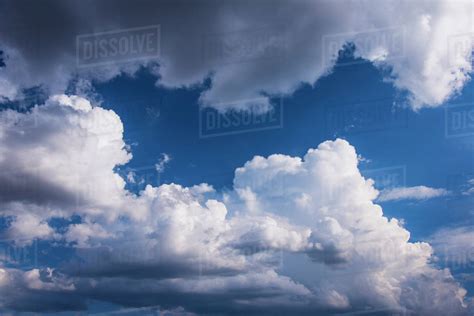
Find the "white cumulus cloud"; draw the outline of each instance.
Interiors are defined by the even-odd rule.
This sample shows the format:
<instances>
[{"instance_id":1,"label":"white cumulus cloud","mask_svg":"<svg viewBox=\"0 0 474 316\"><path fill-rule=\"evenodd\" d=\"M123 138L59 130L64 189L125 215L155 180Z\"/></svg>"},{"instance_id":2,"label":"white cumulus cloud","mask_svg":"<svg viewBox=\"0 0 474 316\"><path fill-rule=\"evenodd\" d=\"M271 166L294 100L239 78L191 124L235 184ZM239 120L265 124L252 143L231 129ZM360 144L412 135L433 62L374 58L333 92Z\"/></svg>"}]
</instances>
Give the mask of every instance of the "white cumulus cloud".
<instances>
[{"instance_id":1,"label":"white cumulus cloud","mask_svg":"<svg viewBox=\"0 0 474 316\"><path fill-rule=\"evenodd\" d=\"M385 217L381 207L374 202L378 193L372 180L363 178L358 168L359 159L355 148L344 140L326 141L299 158L278 154L267 157L256 156L235 171L233 190L217 192L208 183L186 188L178 184L148 185L137 196L125 190L125 181L113 171L115 166L127 163L132 157L125 149L120 118L115 113L93 105L85 99L73 96L58 95L24 114L8 110L0 112L1 169L10 171L2 176L2 182L7 189L1 192L1 215L14 218L7 228L12 237L52 239L75 251L75 257L53 268L23 270L8 268L0 260L0 309L41 311L83 309L88 299L100 300L128 306L160 306L166 309L178 308L197 313L211 312L225 314L246 312L255 314L341 312L375 309L404 310L420 315L444 314L467 315L473 311L465 292L448 270L440 270L430 264L433 250L428 243L410 241L410 234L397 219ZM299 279L285 262L286 255L298 257L307 277ZM75 215L80 222L68 223L63 230L52 230L47 221L55 216L70 220ZM88 186L95 189L78 200L75 194ZM35 181L18 182L22 176ZM36 191L40 187L48 189Z\"/></svg>"}]
</instances>

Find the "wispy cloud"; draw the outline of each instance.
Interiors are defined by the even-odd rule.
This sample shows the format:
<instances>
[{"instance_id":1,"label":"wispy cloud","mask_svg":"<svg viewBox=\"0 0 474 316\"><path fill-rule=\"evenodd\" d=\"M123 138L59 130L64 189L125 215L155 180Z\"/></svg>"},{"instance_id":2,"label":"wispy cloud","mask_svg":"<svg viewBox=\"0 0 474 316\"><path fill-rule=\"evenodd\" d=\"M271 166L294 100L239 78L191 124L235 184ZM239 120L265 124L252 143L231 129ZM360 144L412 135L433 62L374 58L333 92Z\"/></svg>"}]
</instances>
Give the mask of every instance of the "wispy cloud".
<instances>
[{"instance_id":1,"label":"wispy cloud","mask_svg":"<svg viewBox=\"0 0 474 316\"><path fill-rule=\"evenodd\" d=\"M377 200L380 202L392 201L403 200L425 200L429 199L448 195L449 191L439 188L432 188L424 186L416 186L412 187L399 187L390 189L386 189L381 192Z\"/></svg>"},{"instance_id":2,"label":"wispy cloud","mask_svg":"<svg viewBox=\"0 0 474 316\"><path fill-rule=\"evenodd\" d=\"M429 240L435 250L435 254L442 260L440 261L453 269L462 269L470 267L474 267L474 226L460 226L462 227L444 228L436 232Z\"/></svg>"},{"instance_id":3,"label":"wispy cloud","mask_svg":"<svg viewBox=\"0 0 474 316\"><path fill-rule=\"evenodd\" d=\"M166 153L162 153L161 157L159 160L157 164L155 164L156 171L159 173L163 173L165 169L166 164L168 164L171 160L172 159L170 155Z\"/></svg>"}]
</instances>

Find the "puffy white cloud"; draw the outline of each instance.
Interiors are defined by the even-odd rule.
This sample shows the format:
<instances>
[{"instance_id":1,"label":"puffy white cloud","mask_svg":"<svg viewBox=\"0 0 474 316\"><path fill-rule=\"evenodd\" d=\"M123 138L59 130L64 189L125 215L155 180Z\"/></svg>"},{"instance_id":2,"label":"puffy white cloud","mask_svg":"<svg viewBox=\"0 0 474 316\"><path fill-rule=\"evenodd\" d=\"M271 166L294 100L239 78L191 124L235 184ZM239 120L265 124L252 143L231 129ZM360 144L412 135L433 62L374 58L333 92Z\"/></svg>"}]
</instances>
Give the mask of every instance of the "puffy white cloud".
<instances>
[{"instance_id":1,"label":"puffy white cloud","mask_svg":"<svg viewBox=\"0 0 474 316\"><path fill-rule=\"evenodd\" d=\"M397 220L384 218L381 207L372 202L378 196L371 179L366 180L361 176L357 166L358 161L355 149L343 140L323 142L317 149L310 149L303 159L273 155L268 158L256 157L241 168L237 169L234 184L236 188L244 187L256 194L257 200L263 211L275 212L288 218L294 223L308 226L312 231L310 240L316 247L305 250L318 267L322 263L335 268L319 270L313 267L312 271L317 275L316 280L317 287L326 295L333 292L346 299L354 306L362 304L389 306L393 308L414 308L411 304L420 289L415 287L422 286L437 288L446 281L452 288L439 290L440 295L447 295L448 304L458 305L458 313L462 310L460 296L458 288L452 277L434 269L428 264L432 251L430 244L409 242L410 233L402 227ZM416 313L429 314L432 304L425 301L426 305L415 307ZM412 284L408 280L423 279L422 275L429 275L430 282L416 281ZM411 291L412 298L402 295L402 291ZM419 300L426 300L425 296L420 292ZM432 301L440 309L445 308ZM351 282L345 277L352 275ZM344 282L336 282L342 278ZM302 196L305 202L301 203Z\"/></svg>"},{"instance_id":2,"label":"puffy white cloud","mask_svg":"<svg viewBox=\"0 0 474 316\"><path fill-rule=\"evenodd\" d=\"M21 93L20 88L43 85L53 93L62 93L72 77L78 75L84 79L107 80L122 73L133 74L142 66L148 66L159 78L158 84L168 87L190 86L201 83L210 76L212 80L211 87L201 95L200 102L222 109L232 107L269 106L261 94L291 94L303 83L312 84L332 70L339 50L348 42L354 42L357 56L373 62L397 88L408 91L413 108L440 105L461 89L470 78L472 41L472 2L468 0L412 1L407 0L355 1L299 1L295 3L280 1L275 3L227 2L209 0L186 4L185 9L180 5L170 6L165 2L146 2L131 8L126 1L102 2L90 6L62 5L50 5L47 9L33 2L25 4L10 3L5 11L10 13L2 19L0 40L6 55L6 67L0 68L0 91L3 97L11 98ZM88 34L103 30L121 30L133 25L147 26L161 24L161 53L159 57L148 61L110 60L108 66L96 66L76 69L76 49L71 44L77 35ZM57 18L68 16L67 20ZM121 16L119 23L115 16Z\"/></svg>"},{"instance_id":3,"label":"puffy white cloud","mask_svg":"<svg viewBox=\"0 0 474 316\"><path fill-rule=\"evenodd\" d=\"M385 10L381 10L375 6L370 8L374 24L380 27L382 23L388 23L392 26L402 26L405 33L403 41L403 57L379 63L391 66L391 73L395 87L411 91L412 106L417 109L423 106L436 106L447 100L452 94L457 93L470 78L468 74L472 71L471 54L473 43L470 39L466 42L465 38L473 35L473 4L469 1L438 1L434 3L429 1L410 2L406 1L395 1ZM360 51L361 56L370 59L371 51ZM387 45L388 54L389 58L391 47ZM465 45L459 50L460 41ZM395 12L404 12L399 15ZM372 0L371 4L377 2Z\"/></svg>"},{"instance_id":4,"label":"puffy white cloud","mask_svg":"<svg viewBox=\"0 0 474 316\"><path fill-rule=\"evenodd\" d=\"M96 223L85 222L85 223L74 224L70 226L67 232L64 237L67 242L72 242L77 243L77 247L84 247L91 246L89 242L92 236L95 240L101 239L108 238L112 237L111 234L106 231L103 227Z\"/></svg>"},{"instance_id":5,"label":"puffy white cloud","mask_svg":"<svg viewBox=\"0 0 474 316\"><path fill-rule=\"evenodd\" d=\"M465 292L447 271L439 270L430 264L432 249L428 243L410 241L410 233L395 219L386 219L380 206L374 203L378 193L370 179L364 179L358 169L358 157L355 149L345 140L326 141L300 158L283 155L257 156L235 171L234 189L224 194L206 184L190 187L170 183L156 187L149 185L137 195L126 192L123 180L112 170L132 158L122 139L123 127L116 113L92 105L83 98L60 95L49 98L47 103L23 114L8 110L0 112L1 170L13 170L1 180L13 190L2 192L1 215L16 217L7 229L16 237L53 238L75 248L77 256L54 270L37 270L23 271L1 268L0 293L11 293L13 288L22 289L21 295L2 294L1 304L5 308L24 310L78 309L89 298L136 306L159 305L164 308L183 307L186 311L215 313L250 312L262 314L328 311L355 311L370 308L406 309L416 314L468 314L471 307L466 305ZM286 270L284 259L285 254L300 256L306 279L293 278L291 269ZM68 225L65 231L52 231L46 224L51 217L69 218L74 214L80 216L81 222ZM28 180L26 187L15 180L24 175L31 177L45 189L32 193L38 186ZM74 195L88 185L95 189L77 202ZM69 304L53 304L52 297L62 301L69 298ZM35 171L31 171L32 156L36 158ZM49 188L57 188L61 194L54 194ZM20 223L21 215L29 220Z\"/></svg>"},{"instance_id":6,"label":"puffy white cloud","mask_svg":"<svg viewBox=\"0 0 474 316\"><path fill-rule=\"evenodd\" d=\"M444 196L448 195L450 193L444 189L440 189L432 188L424 186L415 186L413 187L398 187L390 189L383 190L378 198L378 201L383 202L397 200L404 200L408 199L413 200L424 200Z\"/></svg>"},{"instance_id":7,"label":"puffy white cloud","mask_svg":"<svg viewBox=\"0 0 474 316\"><path fill-rule=\"evenodd\" d=\"M11 224L7 230L6 235L9 239L14 240L18 245L26 244L30 244L34 238L46 239L54 238L54 230L43 220L37 214L25 213L20 213Z\"/></svg>"},{"instance_id":8,"label":"puffy white cloud","mask_svg":"<svg viewBox=\"0 0 474 316\"><path fill-rule=\"evenodd\" d=\"M74 290L74 285L69 283L61 278L55 278L53 274L55 272L51 269L48 268L43 271L41 271L38 269L34 269L23 273L22 277L26 285L29 289L40 290L61 290L70 291ZM41 277L40 272L44 273L45 275ZM57 282L51 282L55 280Z\"/></svg>"},{"instance_id":9,"label":"puffy white cloud","mask_svg":"<svg viewBox=\"0 0 474 316\"><path fill-rule=\"evenodd\" d=\"M285 307L299 308L303 305L310 309L331 308L336 310L357 309L367 306L401 309L406 308L419 314L442 311L462 314L464 293L448 273L436 270L428 264L432 250L427 243L409 243L409 234L395 219L389 220L384 217L380 207L372 203L377 193L371 180L365 180L358 171L356 151L346 141L324 142L316 149L309 150L303 159L277 155L268 158L258 157L236 170L235 188L250 191L258 204L248 205L247 197L236 192L225 204L202 196L195 190L173 185L164 185L158 188L147 187L142 196L151 200L153 213L145 226L141 225L140 229L156 235L156 241L163 241L160 247L160 260L154 259L154 266L164 267L168 258L176 258L181 265L181 272L173 271L174 275L194 273L190 267L198 265L199 273L203 279L194 293L199 295L209 279L226 287L219 292L236 290L225 273L241 275L246 281L249 272L262 269L268 274L272 266L271 258L279 254L272 251L279 249L306 253L315 262L309 270L316 275L316 282L305 284L309 292L291 304L285 299ZM239 308L254 308L260 304L270 308L282 293L272 300L260 298L266 290L266 286L253 289L255 295ZM305 193L309 201L301 209L293 197ZM423 293L428 290L441 296L444 303L432 301ZM145 281L140 281L150 296L155 290ZM133 259L127 266L148 266ZM226 220L227 206L236 214ZM281 190L275 190L275 183L285 183ZM120 266L119 260L113 265L108 263L105 267ZM187 307L197 311L200 307L191 305ZM124 271L118 271L117 276L128 273ZM169 276L154 276L160 280ZM293 291L285 286L283 292ZM281 161L294 162L287 165ZM408 297L404 291L411 291Z\"/></svg>"},{"instance_id":10,"label":"puffy white cloud","mask_svg":"<svg viewBox=\"0 0 474 316\"><path fill-rule=\"evenodd\" d=\"M236 233L232 238L234 247L257 253L261 251L267 251L270 249L279 249L289 251L303 251L313 247L309 241L311 230L307 228L301 228L289 225L284 219L268 216L251 216L237 217L232 219L231 223Z\"/></svg>"},{"instance_id":11,"label":"puffy white cloud","mask_svg":"<svg viewBox=\"0 0 474 316\"><path fill-rule=\"evenodd\" d=\"M18 239L20 233L32 238L35 233L41 238L50 233L42 220L53 215L68 217L73 214L92 214L110 219L116 218L117 213L113 211L127 200L128 193L124 191L125 181L113 171L114 167L128 162L132 156L125 149L122 137L123 127L119 117L112 111L92 106L88 100L75 96L57 95L52 97L43 105L34 107L29 112L23 113L7 110L0 112L0 162L2 187L0 191L0 197L4 214L18 217L11 229ZM36 229L31 229L32 220L43 223ZM36 213L24 215L26 211Z\"/></svg>"}]
</instances>

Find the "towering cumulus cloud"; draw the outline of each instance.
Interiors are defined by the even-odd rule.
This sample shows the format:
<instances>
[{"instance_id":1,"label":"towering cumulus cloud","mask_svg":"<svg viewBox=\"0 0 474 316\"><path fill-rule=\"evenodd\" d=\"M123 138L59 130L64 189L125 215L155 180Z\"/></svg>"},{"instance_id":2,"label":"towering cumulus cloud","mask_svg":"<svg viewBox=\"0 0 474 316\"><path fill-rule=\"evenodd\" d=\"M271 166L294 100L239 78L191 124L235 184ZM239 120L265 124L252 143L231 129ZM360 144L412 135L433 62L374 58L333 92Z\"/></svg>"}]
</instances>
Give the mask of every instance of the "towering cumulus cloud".
<instances>
[{"instance_id":1,"label":"towering cumulus cloud","mask_svg":"<svg viewBox=\"0 0 474 316\"><path fill-rule=\"evenodd\" d=\"M166 1L139 1L132 7L125 1L81 2L81 7L74 1L48 3L33 1L7 2L2 9L0 41L5 67L0 68L0 96L9 99L17 98L25 87L42 86L52 93L62 93L72 78L101 81L110 79L122 73L133 74L143 65L159 78L157 84L172 88L199 84L210 77L212 85L201 94L201 103L221 109L259 104L268 107L268 101L261 96L291 94L302 84L313 84L321 77L331 72L339 53L348 42L355 45L355 56L372 62L396 88L408 92L411 106L416 109L426 106L438 106L460 90L470 78L473 24L473 6L470 0L411 1L407 0L330 1L326 0L289 2L285 1L253 1L225 2L212 0L194 1L179 1L172 6ZM149 53L155 42L147 42L147 46L139 46L140 40L152 39L145 34L141 37L128 29L160 25L159 52L147 59L135 60L138 53ZM82 57L97 57L96 63L82 64ZM84 38L92 40L84 45ZM110 42L99 42L106 37ZM88 54L81 55L86 47ZM103 31L112 32L104 36Z\"/></svg>"},{"instance_id":2,"label":"towering cumulus cloud","mask_svg":"<svg viewBox=\"0 0 474 316\"><path fill-rule=\"evenodd\" d=\"M88 100L75 96L57 95L24 114L9 110L0 112L0 165L2 173L1 212L2 218L8 218L6 234L17 242L26 243L33 238L54 241L55 245L70 249L75 255L52 266L29 269L13 269L0 257L0 309L6 310L52 311L85 309L89 299L116 303L125 306L159 306L163 309L176 309L192 313L323 314L353 311L379 310L383 313L406 312L418 315L467 315L473 312L471 300L447 270L440 270L431 264L432 248L428 243L410 241L410 233L395 219L385 217L381 207L373 202L378 194L371 180L360 175L356 150L345 140L326 141L300 158L277 154L266 157L256 156L236 170L232 191L216 192L208 183L186 188L178 184L167 184L156 187L149 185L138 195L125 190L125 182L113 169L118 166L132 159L122 138L123 127L119 117L112 111L93 106ZM308 276L301 279L288 267L295 258ZM51 223L51 218L63 218L67 224L61 229Z\"/></svg>"}]
</instances>

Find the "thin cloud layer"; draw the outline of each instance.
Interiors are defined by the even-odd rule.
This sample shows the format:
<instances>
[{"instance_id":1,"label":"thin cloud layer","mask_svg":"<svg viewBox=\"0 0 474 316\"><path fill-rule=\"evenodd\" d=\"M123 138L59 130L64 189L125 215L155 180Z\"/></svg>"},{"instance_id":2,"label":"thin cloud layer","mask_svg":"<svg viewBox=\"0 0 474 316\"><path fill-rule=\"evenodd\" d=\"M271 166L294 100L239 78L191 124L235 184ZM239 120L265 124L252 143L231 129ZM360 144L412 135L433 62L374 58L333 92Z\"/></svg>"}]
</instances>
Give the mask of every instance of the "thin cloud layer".
<instances>
[{"instance_id":1,"label":"thin cloud layer","mask_svg":"<svg viewBox=\"0 0 474 316\"><path fill-rule=\"evenodd\" d=\"M158 77L157 84L171 88L200 85L209 77L212 83L200 96L201 103L220 109L237 108L268 108L269 102L266 96L292 94L302 84L315 84L319 78L331 72L340 52L348 42L355 44L355 56L373 63L395 87L408 93L412 108L417 109L427 106L438 106L460 91L470 78L472 42L472 2L468 0L452 1L330 1L300 1L296 3L259 1L221 2L217 1L177 2L172 5L165 1L139 1L132 7L125 1L78 2L74 1L38 3L34 1L6 2L0 22L0 43L6 66L0 69L0 94L2 98L13 99L21 96L22 89L41 85L52 93L63 93L72 79L79 77L86 80L106 81L121 74L133 75L141 67L146 67ZM123 51L121 59L112 58L118 47L112 46L101 53L100 65L81 65L76 54L84 48L76 40L88 34L100 38L103 31L130 32L129 28L159 25L159 52L149 58L136 60L132 48Z\"/></svg>"},{"instance_id":2,"label":"thin cloud layer","mask_svg":"<svg viewBox=\"0 0 474 316\"><path fill-rule=\"evenodd\" d=\"M113 169L131 159L122 138L123 126L117 114L92 105L85 99L75 96L57 95L26 113L19 113L9 110L0 112L1 126L2 170L14 170L16 175L32 173L27 158L40 152L44 160L40 159L34 174L37 181L61 188L72 196L85 188L93 190L74 203L68 195L62 199L44 192L29 192L34 189L26 183L23 193L2 202L2 215L11 218L8 229L9 237L17 239L34 238L51 241L75 251L75 256L53 267L25 270L12 269L0 260L0 307L6 310L77 310L85 308L88 298L130 306L157 306L166 309L182 308L186 311L200 313L304 314L329 313L375 309L410 312L419 315L445 314L466 316L473 311L465 292L447 270L439 270L430 264L433 250L427 242L410 242L410 233L395 219L385 217L381 207L374 203L378 193L370 179L364 179L359 171L356 150L345 140L326 141L299 158L278 154L267 157L256 156L235 171L234 186L230 192L216 192L208 183L186 188L176 183L155 187L148 185L138 196L125 190L125 182ZM285 264L285 256L296 256L311 272L306 280L295 278ZM68 219L79 216L80 222L69 222L64 229L53 228L48 220L54 217ZM31 225L40 225L36 235L31 235ZM5 176L5 186L17 178ZM56 299L67 303L51 304Z\"/></svg>"}]
</instances>

